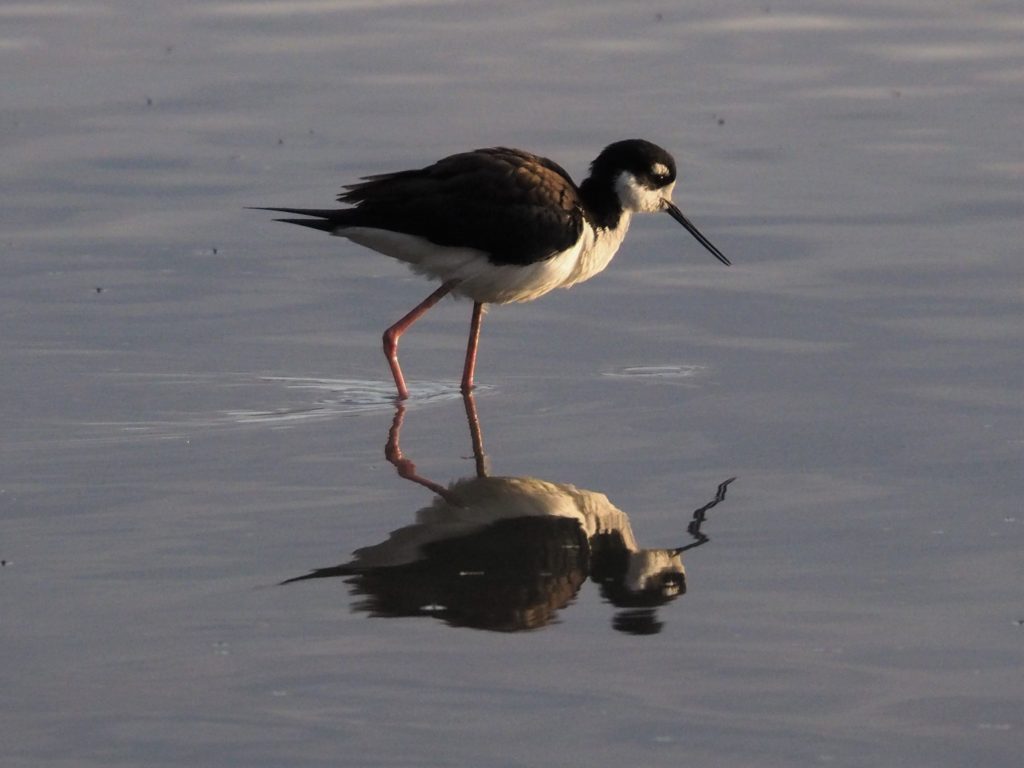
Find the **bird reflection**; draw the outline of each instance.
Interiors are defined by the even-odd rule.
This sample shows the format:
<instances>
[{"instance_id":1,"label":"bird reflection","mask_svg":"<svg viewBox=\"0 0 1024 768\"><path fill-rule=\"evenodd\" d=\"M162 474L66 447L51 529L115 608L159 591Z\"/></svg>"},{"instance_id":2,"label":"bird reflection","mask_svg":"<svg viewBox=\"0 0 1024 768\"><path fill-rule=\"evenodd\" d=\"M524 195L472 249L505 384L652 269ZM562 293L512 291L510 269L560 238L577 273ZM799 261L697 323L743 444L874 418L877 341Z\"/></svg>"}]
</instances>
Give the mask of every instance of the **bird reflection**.
<instances>
[{"instance_id":1,"label":"bird reflection","mask_svg":"<svg viewBox=\"0 0 1024 768\"><path fill-rule=\"evenodd\" d=\"M702 529L706 512L722 501L733 478L720 483L712 500L694 512L688 524L689 543L673 548L649 549L639 547L626 514L614 506L604 494L537 478L489 476L474 396L464 396L477 473L444 486L420 475L399 445L405 413L399 404L388 437L385 454L400 476L432 491L435 499L416 513L416 522L393 531L384 542L355 550L351 561L287 580L284 584L318 578L343 577L360 599L353 608L380 617L432 616L454 626L509 632L540 628L554 621L558 611L570 604L588 578L598 584L602 596L618 610L611 623L616 630L634 634L655 634L663 627L655 611L687 591L682 553L709 541Z\"/></svg>"}]
</instances>

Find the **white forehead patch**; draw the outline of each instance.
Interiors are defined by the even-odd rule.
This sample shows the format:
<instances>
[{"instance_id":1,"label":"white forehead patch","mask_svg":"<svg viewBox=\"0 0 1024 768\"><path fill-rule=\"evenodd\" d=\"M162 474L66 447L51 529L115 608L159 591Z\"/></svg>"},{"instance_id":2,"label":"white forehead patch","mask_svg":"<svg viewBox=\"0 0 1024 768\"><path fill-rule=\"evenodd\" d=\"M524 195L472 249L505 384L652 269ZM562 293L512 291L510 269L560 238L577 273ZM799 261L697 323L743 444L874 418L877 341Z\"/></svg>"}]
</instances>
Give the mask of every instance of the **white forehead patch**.
<instances>
[{"instance_id":1,"label":"white forehead patch","mask_svg":"<svg viewBox=\"0 0 1024 768\"><path fill-rule=\"evenodd\" d=\"M668 176L670 172L668 167L664 164L659 162L652 165L652 173L657 176Z\"/></svg>"}]
</instances>

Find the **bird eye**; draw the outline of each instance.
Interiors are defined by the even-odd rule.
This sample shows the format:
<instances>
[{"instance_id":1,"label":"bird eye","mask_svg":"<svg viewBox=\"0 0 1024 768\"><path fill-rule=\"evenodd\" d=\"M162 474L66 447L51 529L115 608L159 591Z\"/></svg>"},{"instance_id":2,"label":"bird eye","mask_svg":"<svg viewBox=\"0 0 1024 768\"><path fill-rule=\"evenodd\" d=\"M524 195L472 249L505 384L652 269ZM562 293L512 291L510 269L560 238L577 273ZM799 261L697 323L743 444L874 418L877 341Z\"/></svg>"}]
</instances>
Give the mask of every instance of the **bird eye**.
<instances>
[{"instance_id":1,"label":"bird eye","mask_svg":"<svg viewBox=\"0 0 1024 768\"><path fill-rule=\"evenodd\" d=\"M663 185L669 181L670 177L670 172L668 167L662 163L655 163L650 170L650 175L651 179L661 185Z\"/></svg>"},{"instance_id":2,"label":"bird eye","mask_svg":"<svg viewBox=\"0 0 1024 768\"><path fill-rule=\"evenodd\" d=\"M649 177L649 184L651 189L658 190L665 188L670 182L670 176L666 174L652 173Z\"/></svg>"}]
</instances>

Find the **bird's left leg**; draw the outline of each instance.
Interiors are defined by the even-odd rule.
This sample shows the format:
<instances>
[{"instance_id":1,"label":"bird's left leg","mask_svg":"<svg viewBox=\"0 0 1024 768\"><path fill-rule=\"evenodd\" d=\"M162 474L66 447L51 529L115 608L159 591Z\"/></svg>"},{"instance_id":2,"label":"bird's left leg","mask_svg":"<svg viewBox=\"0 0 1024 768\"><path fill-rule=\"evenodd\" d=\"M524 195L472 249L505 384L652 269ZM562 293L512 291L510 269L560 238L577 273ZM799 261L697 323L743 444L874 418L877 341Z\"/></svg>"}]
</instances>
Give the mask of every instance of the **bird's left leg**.
<instances>
[{"instance_id":1,"label":"bird's left leg","mask_svg":"<svg viewBox=\"0 0 1024 768\"><path fill-rule=\"evenodd\" d=\"M398 392L398 399L403 400L410 396L398 360L398 343L401 335L425 313L453 289L458 284L458 280L449 280L442 285L397 322L386 330L383 336L383 348L391 370Z\"/></svg>"}]
</instances>

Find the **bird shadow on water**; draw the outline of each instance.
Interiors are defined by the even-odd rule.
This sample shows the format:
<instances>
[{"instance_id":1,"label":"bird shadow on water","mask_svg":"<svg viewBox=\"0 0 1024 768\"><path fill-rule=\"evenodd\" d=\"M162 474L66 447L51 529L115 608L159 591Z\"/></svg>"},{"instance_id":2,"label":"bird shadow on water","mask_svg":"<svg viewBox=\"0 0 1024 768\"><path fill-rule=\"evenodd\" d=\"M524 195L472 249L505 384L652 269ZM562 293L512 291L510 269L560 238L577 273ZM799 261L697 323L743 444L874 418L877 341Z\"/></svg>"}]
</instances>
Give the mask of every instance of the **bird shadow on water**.
<instances>
[{"instance_id":1,"label":"bird shadow on water","mask_svg":"<svg viewBox=\"0 0 1024 768\"><path fill-rule=\"evenodd\" d=\"M432 502L416 512L415 522L391 532L386 541L356 549L350 561L286 580L283 585L315 579L341 577L357 599L352 609L376 617L432 617L452 626L507 632L538 629L555 622L558 612L570 605L588 580L597 584L604 600L615 608L612 625L618 631L639 635L656 634L663 628L656 611L686 593L686 577L681 554L710 541L704 530L707 512L723 501L732 477L719 484L712 499L693 512L687 526L688 542L671 548L640 548L626 513L615 507L603 493L533 477L491 476L474 398L466 394L464 401L476 468L475 475L443 485L421 475L401 449L400 437L407 411L398 404L384 453L401 478L422 486L434 494Z\"/></svg>"}]
</instances>

